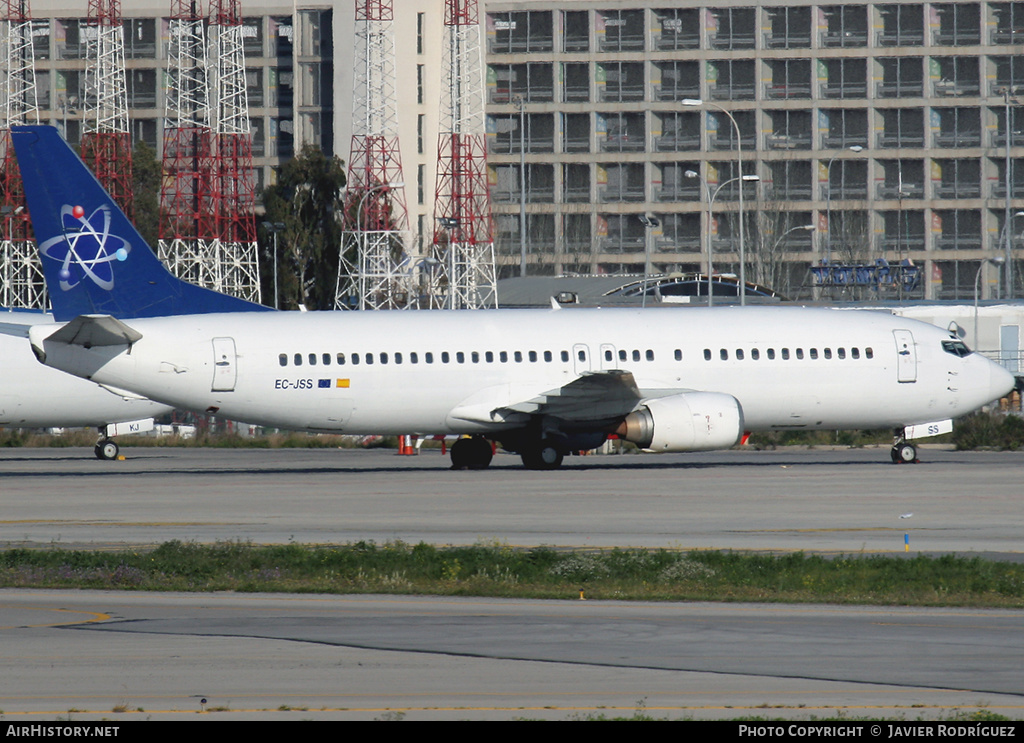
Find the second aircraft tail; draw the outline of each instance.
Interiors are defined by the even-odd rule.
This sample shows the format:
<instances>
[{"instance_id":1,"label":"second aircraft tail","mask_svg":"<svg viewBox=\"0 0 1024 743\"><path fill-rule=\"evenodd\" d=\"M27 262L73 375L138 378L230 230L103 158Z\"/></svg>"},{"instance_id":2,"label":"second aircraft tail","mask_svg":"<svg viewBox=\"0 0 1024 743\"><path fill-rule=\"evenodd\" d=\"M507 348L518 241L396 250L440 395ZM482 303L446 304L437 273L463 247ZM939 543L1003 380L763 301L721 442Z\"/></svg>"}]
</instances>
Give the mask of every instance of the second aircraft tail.
<instances>
[{"instance_id":1,"label":"second aircraft tail","mask_svg":"<svg viewBox=\"0 0 1024 743\"><path fill-rule=\"evenodd\" d=\"M11 126L11 133L55 319L62 322L84 314L103 314L122 319L221 312L262 311L270 308L186 283L169 273L114 201L53 126Z\"/></svg>"}]
</instances>

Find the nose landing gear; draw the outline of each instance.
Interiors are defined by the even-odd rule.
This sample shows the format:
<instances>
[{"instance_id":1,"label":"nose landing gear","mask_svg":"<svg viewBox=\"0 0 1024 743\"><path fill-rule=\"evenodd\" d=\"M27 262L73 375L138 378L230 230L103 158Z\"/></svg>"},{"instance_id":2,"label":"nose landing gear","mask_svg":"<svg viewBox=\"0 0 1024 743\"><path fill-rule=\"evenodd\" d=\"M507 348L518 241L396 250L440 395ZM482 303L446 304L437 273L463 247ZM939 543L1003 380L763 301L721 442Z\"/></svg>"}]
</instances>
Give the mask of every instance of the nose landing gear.
<instances>
[{"instance_id":1,"label":"nose landing gear","mask_svg":"<svg viewBox=\"0 0 1024 743\"><path fill-rule=\"evenodd\" d=\"M894 434L894 444L891 450L891 459L894 464L914 464L919 463L916 447L912 444L906 441L904 429L897 429Z\"/></svg>"},{"instance_id":2,"label":"nose landing gear","mask_svg":"<svg viewBox=\"0 0 1024 743\"><path fill-rule=\"evenodd\" d=\"M108 438L103 438L94 446L94 453L97 458L103 460L116 460L119 453L119 447L116 442Z\"/></svg>"}]
</instances>

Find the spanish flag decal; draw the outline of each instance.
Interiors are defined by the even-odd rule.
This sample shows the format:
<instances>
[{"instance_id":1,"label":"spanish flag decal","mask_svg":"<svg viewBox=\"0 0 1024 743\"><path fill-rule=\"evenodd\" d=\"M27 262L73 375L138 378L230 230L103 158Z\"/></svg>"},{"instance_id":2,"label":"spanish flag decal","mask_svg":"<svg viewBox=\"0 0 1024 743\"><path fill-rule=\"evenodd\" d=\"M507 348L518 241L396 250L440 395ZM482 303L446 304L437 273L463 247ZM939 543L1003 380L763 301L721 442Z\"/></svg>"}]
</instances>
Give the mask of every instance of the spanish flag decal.
<instances>
[{"instance_id":1,"label":"spanish flag decal","mask_svg":"<svg viewBox=\"0 0 1024 743\"><path fill-rule=\"evenodd\" d=\"M350 379L336 379L336 388L349 388L350 384Z\"/></svg>"}]
</instances>

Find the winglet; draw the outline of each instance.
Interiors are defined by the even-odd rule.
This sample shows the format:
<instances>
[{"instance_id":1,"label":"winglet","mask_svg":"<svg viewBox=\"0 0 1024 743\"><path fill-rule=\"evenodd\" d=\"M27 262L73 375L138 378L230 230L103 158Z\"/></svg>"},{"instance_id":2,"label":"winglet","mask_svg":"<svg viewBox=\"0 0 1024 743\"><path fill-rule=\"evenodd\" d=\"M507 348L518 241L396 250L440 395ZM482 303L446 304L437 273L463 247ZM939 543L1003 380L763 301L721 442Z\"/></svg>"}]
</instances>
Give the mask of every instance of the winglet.
<instances>
[{"instance_id":1,"label":"winglet","mask_svg":"<svg viewBox=\"0 0 1024 743\"><path fill-rule=\"evenodd\" d=\"M55 319L63 322L82 315L103 314L125 319L174 315L270 310L266 307L186 283L170 274L99 182L52 126L11 126L11 133Z\"/></svg>"}]
</instances>

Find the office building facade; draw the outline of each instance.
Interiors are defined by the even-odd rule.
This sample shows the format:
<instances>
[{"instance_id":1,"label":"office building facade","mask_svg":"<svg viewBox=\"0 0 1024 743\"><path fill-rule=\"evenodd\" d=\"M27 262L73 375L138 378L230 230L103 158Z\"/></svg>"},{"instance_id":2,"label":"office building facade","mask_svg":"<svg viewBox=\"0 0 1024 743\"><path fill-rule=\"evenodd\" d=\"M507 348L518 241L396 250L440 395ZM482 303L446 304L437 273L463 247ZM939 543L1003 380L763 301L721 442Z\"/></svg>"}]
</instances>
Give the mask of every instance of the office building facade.
<instances>
[{"instance_id":1,"label":"office building facade","mask_svg":"<svg viewBox=\"0 0 1024 743\"><path fill-rule=\"evenodd\" d=\"M1004 295L1006 240L1017 257L1024 244L1024 113L1017 95L1024 94L1024 2L732 2L516 2L487 2L488 119L492 194L498 228L498 247L511 268L519 258L520 176L525 171L525 219L532 268L536 273L642 271L646 250L659 270L706 270L709 245L716 270L737 270L739 255L739 188L744 187L746 276L794 296L809 296L815 277L809 268L824 261L864 267L912 265L918 280L912 284L859 282L854 272L820 293L836 296L911 296L938 299L971 299L977 279L984 297ZM1014 295L1020 294L1022 273L1016 265Z\"/></svg>"}]
</instances>

